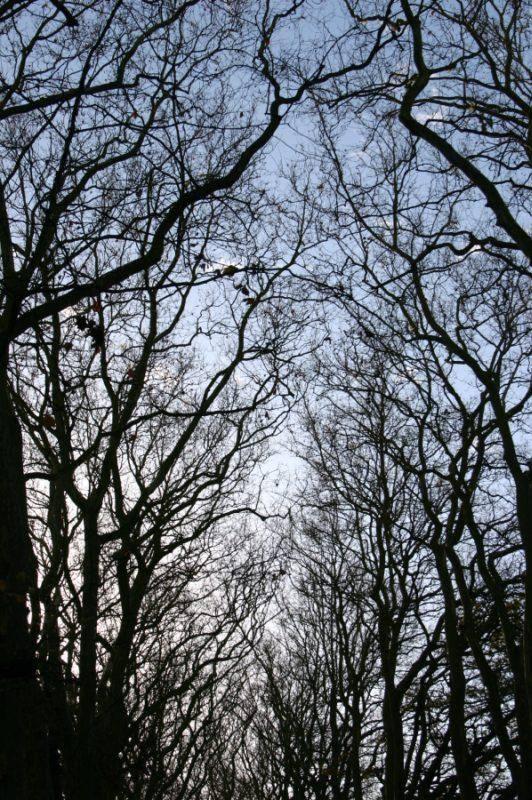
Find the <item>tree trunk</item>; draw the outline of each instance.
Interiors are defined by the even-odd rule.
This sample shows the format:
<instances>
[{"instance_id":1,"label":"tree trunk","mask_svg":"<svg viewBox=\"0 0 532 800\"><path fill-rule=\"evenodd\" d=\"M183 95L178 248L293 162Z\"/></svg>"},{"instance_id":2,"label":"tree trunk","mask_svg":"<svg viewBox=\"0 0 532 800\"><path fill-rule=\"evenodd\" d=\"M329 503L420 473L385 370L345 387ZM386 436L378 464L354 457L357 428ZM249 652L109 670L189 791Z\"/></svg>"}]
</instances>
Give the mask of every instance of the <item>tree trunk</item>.
<instances>
[{"instance_id":1,"label":"tree trunk","mask_svg":"<svg viewBox=\"0 0 532 800\"><path fill-rule=\"evenodd\" d=\"M85 521L85 551L84 556L80 648L80 686L78 732L78 800L95 800L101 796L101 766L95 756L95 733L97 678L96 669L96 650L99 580L99 550L97 513L87 510Z\"/></svg>"},{"instance_id":2,"label":"tree trunk","mask_svg":"<svg viewBox=\"0 0 532 800\"><path fill-rule=\"evenodd\" d=\"M466 684L463 668L462 655L462 647L458 631L458 619L455 605L452 582L447 565L444 547L437 544L434 548L436 563L445 605L445 627L449 673L449 724L451 739L451 747L455 764L457 781L462 800L478 800L478 794L474 778L474 767L466 734L465 710Z\"/></svg>"},{"instance_id":3,"label":"tree trunk","mask_svg":"<svg viewBox=\"0 0 532 800\"><path fill-rule=\"evenodd\" d=\"M36 568L28 526L21 430L10 397L5 362L0 365L0 794L3 800L49 800L53 797L50 773L49 743L44 695L37 680L35 650L28 623L27 594L36 586Z\"/></svg>"},{"instance_id":4,"label":"tree trunk","mask_svg":"<svg viewBox=\"0 0 532 800\"><path fill-rule=\"evenodd\" d=\"M526 725L521 726L520 747L523 770L523 796L532 797L532 742L530 737L532 729L532 469L522 474L516 483L516 496L517 512L525 556L525 602L522 643L524 684L522 695L528 711Z\"/></svg>"}]
</instances>

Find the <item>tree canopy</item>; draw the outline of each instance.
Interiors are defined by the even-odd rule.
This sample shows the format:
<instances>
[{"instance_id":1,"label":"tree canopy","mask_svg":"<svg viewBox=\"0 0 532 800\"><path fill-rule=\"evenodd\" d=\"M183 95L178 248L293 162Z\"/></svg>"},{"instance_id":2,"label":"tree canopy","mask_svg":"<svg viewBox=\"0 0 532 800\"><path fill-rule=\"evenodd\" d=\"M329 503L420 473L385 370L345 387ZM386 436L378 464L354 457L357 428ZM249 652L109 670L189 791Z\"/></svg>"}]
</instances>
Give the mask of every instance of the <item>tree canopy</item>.
<instances>
[{"instance_id":1,"label":"tree canopy","mask_svg":"<svg viewBox=\"0 0 532 800\"><path fill-rule=\"evenodd\" d=\"M9 800L497 800L532 797L532 541L530 179L532 136L529 8L520 0L288 0L11 0L0 5L0 791Z\"/></svg>"}]
</instances>

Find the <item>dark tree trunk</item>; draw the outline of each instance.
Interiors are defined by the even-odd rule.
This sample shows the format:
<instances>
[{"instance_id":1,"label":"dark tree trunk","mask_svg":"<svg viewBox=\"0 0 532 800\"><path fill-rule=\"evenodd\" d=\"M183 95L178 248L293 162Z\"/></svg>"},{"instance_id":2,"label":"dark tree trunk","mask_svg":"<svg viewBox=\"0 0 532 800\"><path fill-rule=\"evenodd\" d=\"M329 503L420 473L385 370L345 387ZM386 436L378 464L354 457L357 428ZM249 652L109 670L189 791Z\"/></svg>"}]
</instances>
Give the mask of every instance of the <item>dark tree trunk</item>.
<instances>
[{"instance_id":1,"label":"dark tree trunk","mask_svg":"<svg viewBox=\"0 0 532 800\"><path fill-rule=\"evenodd\" d=\"M85 549L83 567L83 581L80 650L80 687L78 733L78 800L95 800L101 795L101 771L95 751L96 694L97 690L96 651L99 580L99 547L97 513L87 510L85 522Z\"/></svg>"},{"instance_id":2,"label":"dark tree trunk","mask_svg":"<svg viewBox=\"0 0 532 800\"><path fill-rule=\"evenodd\" d=\"M45 702L36 674L35 649L28 622L28 594L36 585L35 561L29 535L24 475L21 431L10 397L5 362L0 365L0 796L5 800L48 800L53 797L52 788Z\"/></svg>"},{"instance_id":3,"label":"dark tree trunk","mask_svg":"<svg viewBox=\"0 0 532 800\"><path fill-rule=\"evenodd\" d=\"M393 678L391 678L385 690L383 709L383 721L386 744L384 793L384 800L404 800L405 777L404 772L404 741L401 717L401 703L396 689L393 684Z\"/></svg>"},{"instance_id":4,"label":"dark tree trunk","mask_svg":"<svg viewBox=\"0 0 532 800\"><path fill-rule=\"evenodd\" d=\"M444 547L437 544L434 548L437 567L445 605L445 629L449 670L449 725L451 740L451 747L455 764L457 781L462 800L478 800L478 794L474 778L475 771L466 734L465 708L466 684L463 668L462 653L462 646L458 629L458 622L451 578L448 569Z\"/></svg>"},{"instance_id":5,"label":"dark tree trunk","mask_svg":"<svg viewBox=\"0 0 532 800\"><path fill-rule=\"evenodd\" d=\"M532 728L532 468L522 474L516 482L516 497L517 513L525 555L525 602L522 644L524 684L524 691L520 692L522 701L521 705L525 705L527 709L527 718L525 724L521 725L520 746L523 769L523 797L532 797L532 740L531 736Z\"/></svg>"}]
</instances>

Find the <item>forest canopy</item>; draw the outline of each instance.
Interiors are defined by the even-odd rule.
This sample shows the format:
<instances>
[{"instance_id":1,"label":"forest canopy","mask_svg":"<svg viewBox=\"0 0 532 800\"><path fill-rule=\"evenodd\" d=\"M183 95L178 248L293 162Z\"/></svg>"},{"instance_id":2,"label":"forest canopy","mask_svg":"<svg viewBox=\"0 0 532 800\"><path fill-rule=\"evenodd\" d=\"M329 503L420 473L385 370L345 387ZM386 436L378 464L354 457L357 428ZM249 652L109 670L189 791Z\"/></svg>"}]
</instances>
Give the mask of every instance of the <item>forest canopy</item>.
<instances>
[{"instance_id":1,"label":"forest canopy","mask_svg":"<svg viewBox=\"0 0 532 800\"><path fill-rule=\"evenodd\" d=\"M0 797L10 800L526 800L532 798L532 454L530 426L532 331L530 175L532 163L530 7L520 0L5 0L0 7Z\"/></svg>"}]
</instances>

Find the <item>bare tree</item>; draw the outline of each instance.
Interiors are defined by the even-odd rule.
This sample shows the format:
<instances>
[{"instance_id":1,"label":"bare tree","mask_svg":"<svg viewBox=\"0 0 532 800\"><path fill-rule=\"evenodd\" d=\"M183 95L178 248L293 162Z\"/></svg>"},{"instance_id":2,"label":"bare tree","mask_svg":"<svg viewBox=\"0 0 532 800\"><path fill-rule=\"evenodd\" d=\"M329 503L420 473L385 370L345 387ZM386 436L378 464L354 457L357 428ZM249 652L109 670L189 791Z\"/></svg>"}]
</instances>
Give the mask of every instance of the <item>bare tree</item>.
<instances>
[{"instance_id":1,"label":"bare tree","mask_svg":"<svg viewBox=\"0 0 532 800\"><path fill-rule=\"evenodd\" d=\"M37 2L2 4L0 246L2 257L0 415L0 783L6 798L324 798L529 798L532 784L532 690L531 465L526 443L530 394L530 238L527 208L531 139L526 7L520 2L332 2L324 21L309 2L54 2L51 9ZM295 428L310 479L291 510L293 570L268 639L259 645L271 592L281 578L264 530L260 483L268 446L305 388L305 412ZM316 134L309 161L294 166L299 120L310 121ZM290 140L276 138L287 116L294 122ZM304 326L319 318L314 342ZM310 97L306 118L293 114ZM307 376L295 361L307 354Z\"/></svg>"},{"instance_id":2,"label":"bare tree","mask_svg":"<svg viewBox=\"0 0 532 800\"><path fill-rule=\"evenodd\" d=\"M221 577L223 560L208 543L212 532L248 514L262 518L259 488L252 491L249 482L266 444L288 412L282 375L296 353L291 340L300 333L291 317L278 315L274 327L260 305L275 302L275 279L291 262L268 271L229 267L204 272L194 295L190 282L174 288L170 276L173 263L124 296L100 298L88 308L52 317L51 324L38 327L36 338L23 339L13 381L17 412L34 444L28 471L30 511L42 579L33 605L32 632L43 665L43 684L56 712L54 753L61 764L56 778L70 797L81 796L84 790L113 798L123 782L131 726L139 723L127 716L130 681L144 681L152 647L159 654L168 636L162 667L177 681L169 692L177 695L193 680L185 673L180 682L176 664L180 648L189 660L198 662L193 675L228 658L236 628L229 612L191 639L197 651L188 650L189 632L180 633L179 617L186 626L188 605L181 600L188 584L207 580L208 562L217 563ZM245 592L251 578L244 563L236 591ZM156 671L155 688L171 684L171 676ZM74 701L66 695L65 682L80 686ZM166 703L160 700L161 708L152 700L153 714L167 716ZM232 559L237 576L238 543L232 543ZM58 640L50 652L48 632L53 629ZM299 255L301 236L296 236L292 261ZM95 341L94 330L105 330L105 339ZM177 768L159 781L176 780ZM138 708L150 727L149 710ZM150 624L155 603L159 622ZM41 627L38 605L46 608Z\"/></svg>"},{"instance_id":3,"label":"bare tree","mask_svg":"<svg viewBox=\"0 0 532 800\"><path fill-rule=\"evenodd\" d=\"M395 465L415 476L424 511L434 528L430 543L444 601L446 646L450 686L448 711L451 743L461 797L489 796L530 797L531 700L530 467L525 436L529 433L530 369L530 238L526 228L530 116L526 56L526 10L521 3L415 4L401 2L387 8L351 6L358 23L369 31L386 18L395 40L375 62L364 100L350 92L349 80L316 98L329 104L318 106L324 155L320 199L322 226L336 242L336 257L328 250L322 268L308 275L347 316L353 349L371 354L400 388L389 392L416 450L410 453L399 437L387 448ZM359 373L373 369L371 357ZM343 315L330 329L345 325Z\"/></svg>"},{"instance_id":4,"label":"bare tree","mask_svg":"<svg viewBox=\"0 0 532 800\"><path fill-rule=\"evenodd\" d=\"M56 458L50 508L57 534L69 535L56 521L64 518L64 493L83 516L85 542L82 565L80 655L79 770L79 796L90 795L94 776L89 755L97 696L96 646L99 635L96 610L102 541L98 521L111 480L118 498L117 525L127 539L128 512L120 511L121 428L139 397L121 387L107 356L110 292L115 305L125 306L143 292L148 304L157 302L152 286L181 287L184 293L197 282L212 219L238 217L244 208L264 209L259 188L243 182L253 175L259 154L272 139L289 109L299 103L310 89L339 75L364 70L382 44L383 27L364 45L356 62L336 55L333 35L319 27L311 43L290 35L301 23L301 2L285 6L203 3L193 0L178 4L119 2L53 3L53 11L37 2L3 4L0 9L4 38L2 57L2 176L0 198L0 229L3 273L0 400L1 440L0 534L2 719L0 724L3 792L9 797L50 797L54 791L48 765L48 714L36 668L34 626L38 626L40 568L30 533L25 485L23 436L11 393L12 357L39 341L32 381L52 408L40 408L41 431L33 430L33 438L42 445L52 432L64 449ZM79 303L75 326L88 335L107 395L113 405L111 431L104 428L97 398L83 378L79 390L91 407L84 410L86 427L94 425L96 433L88 461L69 452L69 421L63 412L64 390L53 366L48 380L39 374L42 364L58 359L65 323L61 315ZM229 373L221 373L205 394L205 412L229 380ZM141 382L147 366L138 352L129 367L134 385ZM170 465L149 480L149 496L162 489L171 469ZM72 479L72 463L87 475L88 492L80 491ZM23 598L30 592L34 601L30 627ZM174 440L172 452L177 455L188 436ZM195 412L190 416L189 432L203 419ZM163 433L154 421L152 443ZM139 478L132 446L128 457ZM105 457L98 448L104 439L109 445ZM26 402L27 421L36 423ZM50 324L52 342L42 331ZM256 298L248 296L250 315Z\"/></svg>"}]
</instances>

